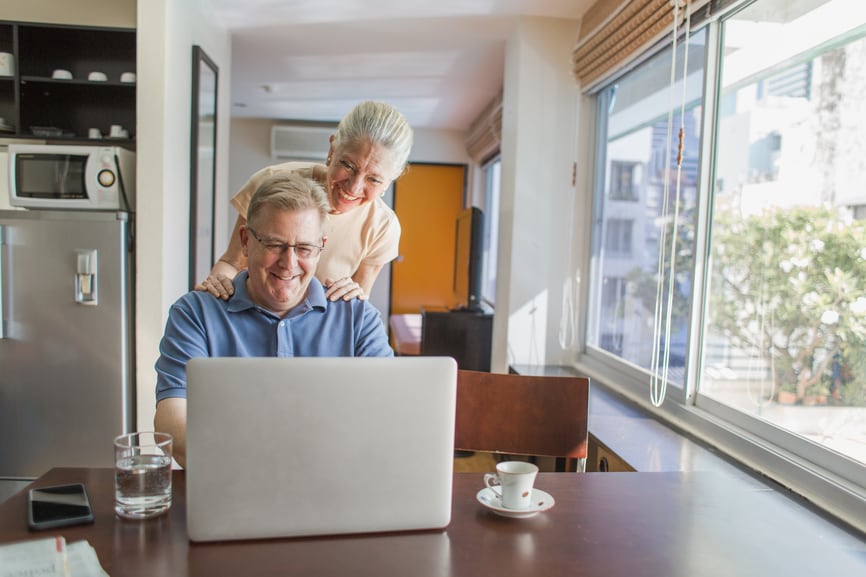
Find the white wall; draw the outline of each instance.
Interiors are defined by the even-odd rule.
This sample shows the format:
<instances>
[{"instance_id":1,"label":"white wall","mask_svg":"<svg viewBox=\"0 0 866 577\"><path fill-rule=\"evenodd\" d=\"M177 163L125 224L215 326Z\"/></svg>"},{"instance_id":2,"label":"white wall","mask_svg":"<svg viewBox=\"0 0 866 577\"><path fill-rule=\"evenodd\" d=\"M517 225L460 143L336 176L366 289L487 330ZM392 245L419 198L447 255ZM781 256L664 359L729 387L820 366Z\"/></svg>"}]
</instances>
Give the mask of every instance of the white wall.
<instances>
[{"instance_id":1,"label":"white wall","mask_svg":"<svg viewBox=\"0 0 866 577\"><path fill-rule=\"evenodd\" d=\"M507 40L503 102L502 157L502 178L499 249L492 368L496 372L506 372L509 364L563 364L570 359L572 351L566 334L573 316L567 313L569 300L576 291L576 247L570 233L577 200L572 174L577 152L575 141L578 130L579 93L571 72L570 54L577 37L578 21L526 17Z\"/></svg>"},{"instance_id":2,"label":"white wall","mask_svg":"<svg viewBox=\"0 0 866 577\"><path fill-rule=\"evenodd\" d=\"M188 289L189 204L190 192L190 153L192 45L199 44L219 68L217 147L217 198L224 198L228 175L229 125L229 80L231 73L231 41L227 30L212 19L207 0L146 0L137 3L138 30L137 159L138 163L136 320L137 332L137 425L140 430L153 429L155 373L153 367L158 355L158 346L170 305ZM226 206L216 205L218 222L224 222Z\"/></svg>"}]
</instances>

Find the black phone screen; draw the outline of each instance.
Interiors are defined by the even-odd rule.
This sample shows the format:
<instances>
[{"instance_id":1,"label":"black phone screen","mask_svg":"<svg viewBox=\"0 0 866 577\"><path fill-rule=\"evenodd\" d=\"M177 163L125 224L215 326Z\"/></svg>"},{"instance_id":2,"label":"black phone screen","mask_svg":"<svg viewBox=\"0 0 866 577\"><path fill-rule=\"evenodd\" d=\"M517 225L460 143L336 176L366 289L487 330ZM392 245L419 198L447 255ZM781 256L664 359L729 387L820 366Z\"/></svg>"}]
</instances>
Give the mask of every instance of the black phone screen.
<instances>
[{"instance_id":1,"label":"black phone screen","mask_svg":"<svg viewBox=\"0 0 866 577\"><path fill-rule=\"evenodd\" d=\"M82 483L32 489L28 493L29 507L29 524L32 529L44 529L83 523L93 522L93 515L86 490Z\"/></svg>"}]
</instances>

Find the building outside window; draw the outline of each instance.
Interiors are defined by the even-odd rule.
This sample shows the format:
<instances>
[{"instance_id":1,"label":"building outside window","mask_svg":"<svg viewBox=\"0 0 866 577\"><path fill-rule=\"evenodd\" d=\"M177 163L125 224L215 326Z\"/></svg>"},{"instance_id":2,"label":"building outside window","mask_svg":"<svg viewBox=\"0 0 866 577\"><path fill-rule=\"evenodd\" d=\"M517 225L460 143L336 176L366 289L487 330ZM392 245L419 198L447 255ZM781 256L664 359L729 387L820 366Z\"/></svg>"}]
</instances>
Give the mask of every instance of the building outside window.
<instances>
[{"instance_id":1,"label":"building outside window","mask_svg":"<svg viewBox=\"0 0 866 577\"><path fill-rule=\"evenodd\" d=\"M613 160L611 162L611 177L610 198L613 200L618 200L634 202L638 200L638 188L643 165L637 162L628 162Z\"/></svg>"}]
</instances>

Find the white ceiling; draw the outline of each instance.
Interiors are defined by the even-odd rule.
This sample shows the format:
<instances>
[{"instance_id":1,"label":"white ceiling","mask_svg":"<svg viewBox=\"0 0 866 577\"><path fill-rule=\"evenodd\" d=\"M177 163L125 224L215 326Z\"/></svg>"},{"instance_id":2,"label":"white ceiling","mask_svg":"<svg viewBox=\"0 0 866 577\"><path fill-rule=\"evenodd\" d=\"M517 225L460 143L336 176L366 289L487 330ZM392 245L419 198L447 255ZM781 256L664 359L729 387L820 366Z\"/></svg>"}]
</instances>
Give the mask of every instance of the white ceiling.
<instances>
[{"instance_id":1,"label":"white ceiling","mask_svg":"<svg viewBox=\"0 0 866 577\"><path fill-rule=\"evenodd\" d=\"M221 22L232 32L232 117L336 122L357 102L368 99L388 101L404 113L414 128L465 129L502 87L505 42L520 16L533 16L578 19L595 0L209 0ZM569 55L563 55L563 66L569 66Z\"/></svg>"}]
</instances>

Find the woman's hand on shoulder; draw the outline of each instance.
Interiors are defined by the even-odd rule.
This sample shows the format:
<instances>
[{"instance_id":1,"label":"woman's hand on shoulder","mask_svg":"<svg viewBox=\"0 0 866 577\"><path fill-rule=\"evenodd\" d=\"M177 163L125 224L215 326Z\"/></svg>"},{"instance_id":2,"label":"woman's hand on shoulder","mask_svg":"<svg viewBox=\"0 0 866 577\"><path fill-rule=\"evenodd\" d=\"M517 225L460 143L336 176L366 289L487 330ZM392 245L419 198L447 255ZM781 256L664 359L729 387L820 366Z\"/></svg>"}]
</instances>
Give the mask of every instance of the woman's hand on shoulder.
<instances>
[{"instance_id":1,"label":"woman's hand on shoulder","mask_svg":"<svg viewBox=\"0 0 866 577\"><path fill-rule=\"evenodd\" d=\"M232 280L237 275L238 271L235 267L223 261L218 261L212 269L208 277L203 281L195 286L193 290L202 291L207 291L216 297L227 301L233 295L234 291Z\"/></svg>"},{"instance_id":2,"label":"woman's hand on shoulder","mask_svg":"<svg viewBox=\"0 0 866 577\"><path fill-rule=\"evenodd\" d=\"M323 284L325 288L325 296L331 301L343 300L346 301L356 298L360 300L367 300L368 296L362 287L350 277L346 277L335 281L327 278Z\"/></svg>"}]
</instances>

